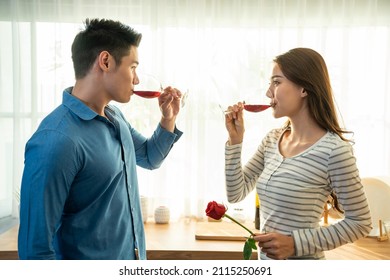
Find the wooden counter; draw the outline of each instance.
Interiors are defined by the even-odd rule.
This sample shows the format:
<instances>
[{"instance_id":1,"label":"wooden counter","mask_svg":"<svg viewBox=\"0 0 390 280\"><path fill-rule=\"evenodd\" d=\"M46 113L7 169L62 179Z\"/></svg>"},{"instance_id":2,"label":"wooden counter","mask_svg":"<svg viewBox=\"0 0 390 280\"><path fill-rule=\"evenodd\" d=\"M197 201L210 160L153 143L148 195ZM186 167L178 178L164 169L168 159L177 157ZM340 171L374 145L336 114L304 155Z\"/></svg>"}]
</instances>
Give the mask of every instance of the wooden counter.
<instances>
[{"instance_id":1,"label":"wooden counter","mask_svg":"<svg viewBox=\"0 0 390 280\"><path fill-rule=\"evenodd\" d=\"M223 260L239 260L244 258L242 252L244 244L243 238L237 238L237 236L248 236L247 232L235 224L227 222L210 222L210 227L218 228L227 230L226 235L229 238L221 238L225 240L196 240L197 233L199 238L204 237L209 233L205 230L205 223L198 223L194 221L184 220L185 221L167 224L157 224L150 222L145 225L147 254L148 259L168 259L175 260L179 259L208 260L216 259ZM257 259L257 252L252 252L252 259ZM221 232L216 231L219 236Z\"/></svg>"},{"instance_id":2,"label":"wooden counter","mask_svg":"<svg viewBox=\"0 0 390 280\"><path fill-rule=\"evenodd\" d=\"M180 259L209 260L215 259L220 260L233 259L242 260L242 255L243 241L219 240L199 240L204 237L202 232L205 227L205 223L200 223L190 220L183 220L179 222L173 222L169 224L156 224L152 221L145 224L147 252L148 259L154 260L159 259L167 259L176 260ZM374 237L368 237L351 244L347 244L336 249L325 252L327 259L336 260L390 260L390 241L378 242ZM17 237L18 225L8 231L0 235L0 260L7 260L17 259ZM226 229L227 239L235 239L240 228L236 225L228 222L220 223L209 223L211 228ZM252 259L257 259L257 253L253 251ZM242 235L246 236L245 230ZM229 231L230 227L234 232Z\"/></svg>"},{"instance_id":3,"label":"wooden counter","mask_svg":"<svg viewBox=\"0 0 390 280\"><path fill-rule=\"evenodd\" d=\"M17 250L17 244L18 226L14 226L9 230L1 234L0 235L0 260L13 260L18 259Z\"/></svg>"}]
</instances>

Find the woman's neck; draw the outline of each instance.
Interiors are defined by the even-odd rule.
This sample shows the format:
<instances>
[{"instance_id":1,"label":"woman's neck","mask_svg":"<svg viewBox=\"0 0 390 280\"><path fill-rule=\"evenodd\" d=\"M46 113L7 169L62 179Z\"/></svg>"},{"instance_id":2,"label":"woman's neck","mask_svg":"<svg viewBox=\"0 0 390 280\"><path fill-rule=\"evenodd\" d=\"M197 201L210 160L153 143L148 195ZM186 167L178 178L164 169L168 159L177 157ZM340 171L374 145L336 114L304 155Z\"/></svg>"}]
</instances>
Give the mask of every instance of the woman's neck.
<instances>
[{"instance_id":1,"label":"woman's neck","mask_svg":"<svg viewBox=\"0 0 390 280\"><path fill-rule=\"evenodd\" d=\"M326 132L326 130L318 125L318 123L311 117L307 116L303 116L298 118L290 119L290 130L289 137L292 142L301 143L312 143L318 141Z\"/></svg>"}]
</instances>

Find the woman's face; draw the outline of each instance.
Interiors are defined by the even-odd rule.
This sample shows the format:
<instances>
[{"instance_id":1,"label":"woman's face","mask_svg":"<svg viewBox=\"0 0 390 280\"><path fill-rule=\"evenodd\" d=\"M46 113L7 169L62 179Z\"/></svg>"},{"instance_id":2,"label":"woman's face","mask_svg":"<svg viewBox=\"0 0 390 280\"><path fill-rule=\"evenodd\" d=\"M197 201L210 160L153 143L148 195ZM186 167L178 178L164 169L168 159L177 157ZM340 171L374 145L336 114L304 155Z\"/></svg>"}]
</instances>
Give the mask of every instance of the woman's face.
<instances>
[{"instance_id":1,"label":"woman's face","mask_svg":"<svg viewBox=\"0 0 390 280\"><path fill-rule=\"evenodd\" d=\"M271 102L273 109L273 114L275 118L286 117L292 118L301 111L305 106L305 98L304 98L307 94L303 87L297 85L286 78L277 63L275 63L272 72L269 89L267 92L267 97L271 98Z\"/></svg>"}]
</instances>

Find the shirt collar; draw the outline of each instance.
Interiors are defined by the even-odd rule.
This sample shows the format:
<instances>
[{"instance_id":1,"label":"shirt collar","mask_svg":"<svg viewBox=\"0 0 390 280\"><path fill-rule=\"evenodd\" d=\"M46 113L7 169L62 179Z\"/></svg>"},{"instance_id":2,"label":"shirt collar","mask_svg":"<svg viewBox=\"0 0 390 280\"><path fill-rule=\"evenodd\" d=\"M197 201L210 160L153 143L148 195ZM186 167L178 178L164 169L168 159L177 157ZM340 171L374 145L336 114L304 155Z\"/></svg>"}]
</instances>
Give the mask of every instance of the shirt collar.
<instances>
[{"instance_id":1,"label":"shirt collar","mask_svg":"<svg viewBox=\"0 0 390 280\"><path fill-rule=\"evenodd\" d=\"M70 110L80 118L84 120L91 120L97 116L98 114L86 105L80 100L71 94L73 89L73 87L69 87L63 91L63 105L70 109Z\"/></svg>"}]
</instances>

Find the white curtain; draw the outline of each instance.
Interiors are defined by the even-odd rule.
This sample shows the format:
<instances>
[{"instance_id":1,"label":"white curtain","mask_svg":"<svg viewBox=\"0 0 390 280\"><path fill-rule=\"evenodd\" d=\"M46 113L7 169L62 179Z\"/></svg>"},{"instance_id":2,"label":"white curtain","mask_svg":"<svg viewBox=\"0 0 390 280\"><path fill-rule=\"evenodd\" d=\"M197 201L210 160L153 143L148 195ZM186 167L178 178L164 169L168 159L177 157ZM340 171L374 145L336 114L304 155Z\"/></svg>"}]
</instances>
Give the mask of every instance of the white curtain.
<instances>
[{"instance_id":1,"label":"white curtain","mask_svg":"<svg viewBox=\"0 0 390 280\"><path fill-rule=\"evenodd\" d=\"M82 28L82 22L87 18L107 18L123 21L144 34L139 50L140 70L155 75L165 85L173 85L190 91L189 100L180 115L177 126L185 132L161 168L154 171L139 170L140 193L149 198L149 214L159 205L167 205L171 210L172 220L185 216L203 217L207 201L214 200L226 203L224 184L224 145L227 137L223 117L218 104L224 105L246 99L251 93L264 94L263 90L268 84L272 59L277 55L295 47L310 47L320 52L327 62L337 103L347 129L354 131L355 151L361 176L390 175L390 35L390 2L385 0L230 0L175 0L105 0L1 0L0 8L0 216L17 215L18 195L23 167L24 145L44 116L61 103L62 90L74 83L70 46L76 33ZM129 104L118 104L132 124L147 136L153 131L160 117L156 101L133 97ZM274 120L268 111L258 114L246 113L246 134L244 144L244 157L249 158L267 131L282 124L285 120ZM230 209L241 208L250 220L254 217L254 195L237 205L230 205Z\"/></svg>"}]
</instances>

